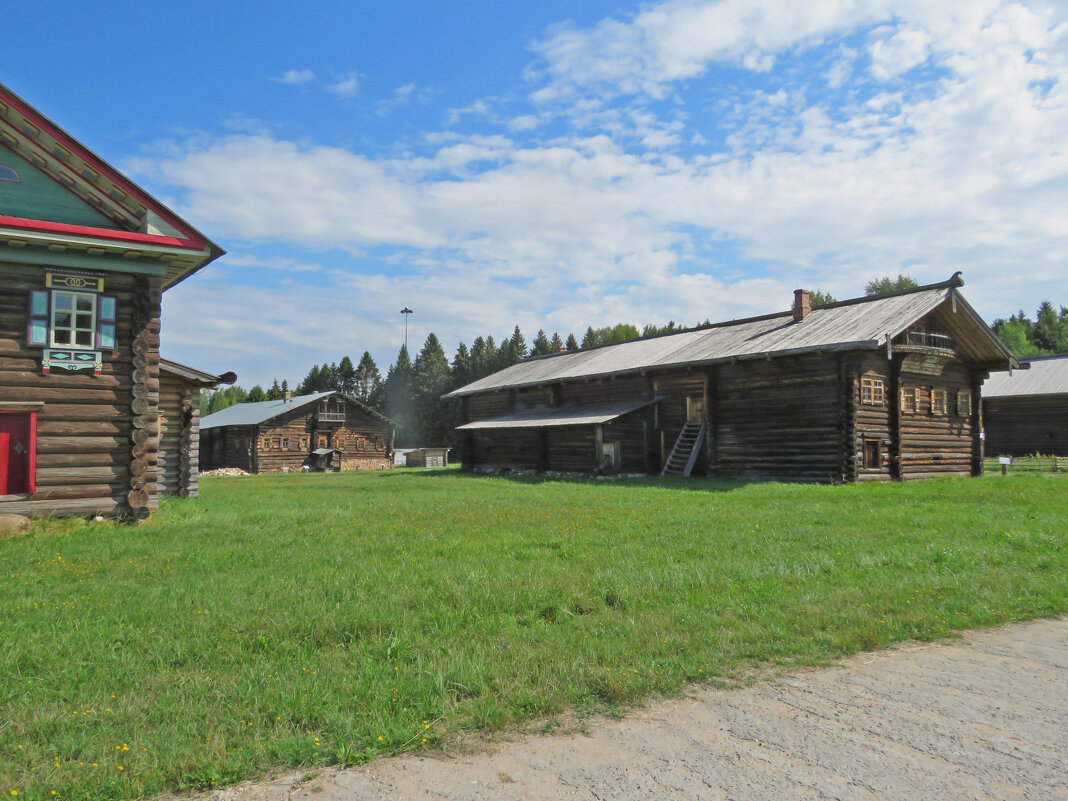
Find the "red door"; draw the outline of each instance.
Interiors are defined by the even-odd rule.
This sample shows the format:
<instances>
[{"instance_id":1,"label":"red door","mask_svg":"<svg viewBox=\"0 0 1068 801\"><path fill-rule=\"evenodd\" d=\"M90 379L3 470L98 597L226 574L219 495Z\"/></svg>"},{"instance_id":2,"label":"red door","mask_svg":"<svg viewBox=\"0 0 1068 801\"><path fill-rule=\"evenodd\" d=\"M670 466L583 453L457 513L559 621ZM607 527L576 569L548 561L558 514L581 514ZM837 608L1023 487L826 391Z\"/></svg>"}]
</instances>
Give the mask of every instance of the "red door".
<instances>
[{"instance_id":1,"label":"red door","mask_svg":"<svg viewBox=\"0 0 1068 801\"><path fill-rule=\"evenodd\" d=\"M8 413L0 412L0 495L31 493L35 491L36 417L35 413Z\"/></svg>"}]
</instances>

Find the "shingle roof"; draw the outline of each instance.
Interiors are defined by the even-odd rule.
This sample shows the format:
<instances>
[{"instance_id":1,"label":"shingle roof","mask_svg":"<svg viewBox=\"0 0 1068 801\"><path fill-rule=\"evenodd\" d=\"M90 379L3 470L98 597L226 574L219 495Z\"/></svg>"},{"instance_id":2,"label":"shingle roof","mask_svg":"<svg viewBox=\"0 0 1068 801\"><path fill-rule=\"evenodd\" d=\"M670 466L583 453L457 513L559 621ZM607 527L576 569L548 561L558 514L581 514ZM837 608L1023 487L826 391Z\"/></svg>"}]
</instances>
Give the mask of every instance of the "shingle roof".
<instances>
[{"instance_id":1,"label":"shingle roof","mask_svg":"<svg viewBox=\"0 0 1068 801\"><path fill-rule=\"evenodd\" d=\"M492 390L517 388L554 382L732 360L784 356L809 352L878 348L950 299L971 321L969 346L978 349L985 361L1015 363L1012 356L955 289L964 282L955 277L948 281L875 298L859 298L813 309L803 320L795 321L790 311L712 325L707 327L526 360L449 393L446 397L457 397Z\"/></svg>"},{"instance_id":2,"label":"shingle roof","mask_svg":"<svg viewBox=\"0 0 1068 801\"><path fill-rule=\"evenodd\" d=\"M984 383L982 394L984 398L1068 394L1068 354L1059 354L1051 356L1021 359L1021 363L1029 365L1029 369L1012 372L1011 376L1007 373L995 373Z\"/></svg>"}]
</instances>

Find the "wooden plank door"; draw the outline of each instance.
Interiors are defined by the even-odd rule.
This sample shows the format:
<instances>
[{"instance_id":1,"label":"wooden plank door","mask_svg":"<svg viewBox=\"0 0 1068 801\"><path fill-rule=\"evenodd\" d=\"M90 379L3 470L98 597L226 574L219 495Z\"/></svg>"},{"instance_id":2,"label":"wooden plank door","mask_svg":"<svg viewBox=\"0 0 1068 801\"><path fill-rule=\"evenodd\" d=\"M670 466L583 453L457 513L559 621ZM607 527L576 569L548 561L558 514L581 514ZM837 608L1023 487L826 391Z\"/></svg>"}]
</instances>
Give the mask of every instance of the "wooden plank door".
<instances>
[{"instance_id":1,"label":"wooden plank door","mask_svg":"<svg viewBox=\"0 0 1068 801\"><path fill-rule=\"evenodd\" d=\"M704 396L688 396L686 404L687 423L694 423L701 424L705 423Z\"/></svg>"},{"instance_id":2,"label":"wooden plank door","mask_svg":"<svg viewBox=\"0 0 1068 801\"><path fill-rule=\"evenodd\" d=\"M33 477L35 454L33 415L20 413L0 413L0 435L4 435L5 441L0 451L4 466L5 477L0 485L0 494L20 494L34 491Z\"/></svg>"}]
</instances>

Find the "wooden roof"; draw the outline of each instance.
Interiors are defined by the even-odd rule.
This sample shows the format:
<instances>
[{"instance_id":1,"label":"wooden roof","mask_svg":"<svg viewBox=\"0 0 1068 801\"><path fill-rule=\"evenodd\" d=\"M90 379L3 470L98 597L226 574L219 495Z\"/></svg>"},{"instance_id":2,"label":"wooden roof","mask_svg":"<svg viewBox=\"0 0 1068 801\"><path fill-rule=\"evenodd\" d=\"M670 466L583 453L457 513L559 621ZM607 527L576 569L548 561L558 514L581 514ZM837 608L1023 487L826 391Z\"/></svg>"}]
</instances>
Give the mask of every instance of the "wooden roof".
<instances>
[{"instance_id":1,"label":"wooden roof","mask_svg":"<svg viewBox=\"0 0 1068 801\"><path fill-rule=\"evenodd\" d=\"M553 383L742 360L772 358L808 353L880 349L915 323L937 311L940 324L957 340L957 351L971 362L993 369L1008 369L1019 364L957 290L963 283L958 274L948 281L875 297L864 297L835 303L812 310L804 319L795 321L790 311L733 321L593 348L527 359L443 396L456 397L496 390L535 386Z\"/></svg>"},{"instance_id":2,"label":"wooden roof","mask_svg":"<svg viewBox=\"0 0 1068 801\"><path fill-rule=\"evenodd\" d=\"M0 155L6 148L115 224L114 228L24 218L0 213L0 242L27 250L39 248L55 255L58 248L95 256L117 256L132 265L143 263L162 266L164 289L176 284L223 254L223 250L191 225L94 153L4 85L0 83Z\"/></svg>"}]
</instances>

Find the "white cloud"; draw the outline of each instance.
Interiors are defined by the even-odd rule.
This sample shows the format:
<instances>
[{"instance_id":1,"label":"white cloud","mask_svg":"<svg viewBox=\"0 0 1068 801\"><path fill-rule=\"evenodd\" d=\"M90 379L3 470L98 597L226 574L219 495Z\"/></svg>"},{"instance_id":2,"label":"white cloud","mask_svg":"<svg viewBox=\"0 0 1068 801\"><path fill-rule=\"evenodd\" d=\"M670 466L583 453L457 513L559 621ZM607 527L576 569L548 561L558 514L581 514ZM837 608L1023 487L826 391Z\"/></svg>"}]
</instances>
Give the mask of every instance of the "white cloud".
<instances>
[{"instance_id":1,"label":"white cloud","mask_svg":"<svg viewBox=\"0 0 1068 801\"><path fill-rule=\"evenodd\" d=\"M890 31L883 29L876 31L876 35L870 46L871 68L872 75L879 80L884 81L898 76L925 62L929 57L931 37L925 30L909 27Z\"/></svg>"},{"instance_id":2,"label":"white cloud","mask_svg":"<svg viewBox=\"0 0 1068 801\"><path fill-rule=\"evenodd\" d=\"M359 76L357 72L353 71L349 71L328 84L326 88L330 92L342 98L350 98L354 97L358 94L360 85Z\"/></svg>"},{"instance_id":3,"label":"white cloud","mask_svg":"<svg viewBox=\"0 0 1068 801\"><path fill-rule=\"evenodd\" d=\"M316 76L315 72L310 69L293 69L286 71L281 77L274 79L282 84L294 85L305 84L315 80Z\"/></svg>"}]
</instances>

